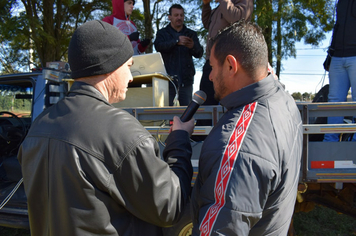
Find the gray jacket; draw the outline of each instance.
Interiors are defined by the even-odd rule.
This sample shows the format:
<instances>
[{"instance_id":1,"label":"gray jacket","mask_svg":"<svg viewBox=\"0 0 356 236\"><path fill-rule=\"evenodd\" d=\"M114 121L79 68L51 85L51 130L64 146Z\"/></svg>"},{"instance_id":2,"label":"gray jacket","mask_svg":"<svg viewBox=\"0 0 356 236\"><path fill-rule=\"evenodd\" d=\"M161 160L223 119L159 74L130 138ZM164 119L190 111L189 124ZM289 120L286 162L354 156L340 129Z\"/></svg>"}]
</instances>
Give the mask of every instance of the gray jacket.
<instances>
[{"instance_id":1,"label":"gray jacket","mask_svg":"<svg viewBox=\"0 0 356 236\"><path fill-rule=\"evenodd\" d=\"M179 130L172 132L166 140L167 146L163 153L165 162L160 157L159 147L154 137L130 114L109 104L101 93L92 86L82 82L74 82L68 96L43 112L34 122L20 149L18 156L22 168L25 190L27 195L31 234L36 236L73 235L161 235L161 227L172 225L177 219L190 194L192 171L190 160L191 148L188 132Z\"/></svg>"},{"instance_id":2,"label":"gray jacket","mask_svg":"<svg viewBox=\"0 0 356 236\"><path fill-rule=\"evenodd\" d=\"M215 126L204 142L199 161L199 172L194 186L192 198L192 206L194 215L193 222L194 226L193 235L199 235L201 230L202 235L254 235L258 236L263 235L286 235L289 227L295 204L301 162L302 146L302 121L294 100L283 88L279 82L270 75L261 81L248 86L225 97L220 103L228 110Z\"/></svg>"}]
</instances>

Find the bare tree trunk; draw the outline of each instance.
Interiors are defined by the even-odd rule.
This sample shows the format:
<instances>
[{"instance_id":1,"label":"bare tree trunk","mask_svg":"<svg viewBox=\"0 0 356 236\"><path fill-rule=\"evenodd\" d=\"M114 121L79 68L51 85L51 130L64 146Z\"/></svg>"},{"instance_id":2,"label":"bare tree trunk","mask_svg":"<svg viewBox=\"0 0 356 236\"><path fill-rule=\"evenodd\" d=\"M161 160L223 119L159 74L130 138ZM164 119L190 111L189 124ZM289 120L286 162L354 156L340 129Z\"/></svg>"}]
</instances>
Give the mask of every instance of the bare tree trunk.
<instances>
[{"instance_id":1,"label":"bare tree trunk","mask_svg":"<svg viewBox=\"0 0 356 236\"><path fill-rule=\"evenodd\" d=\"M260 1L256 1L256 8L259 15L257 15L256 23L260 26L262 27L263 33L264 36L268 47L268 59L271 65L273 66L273 61L272 34L272 27L273 17L272 0L258 0Z\"/></svg>"},{"instance_id":2,"label":"bare tree trunk","mask_svg":"<svg viewBox=\"0 0 356 236\"><path fill-rule=\"evenodd\" d=\"M43 1L43 31L40 26L41 22L38 16L37 12L40 7L38 2L33 0L28 1L22 1L26 9L26 11L29 20L30 36L35 47L40 61L41 65L36 65L43 67L46 65L46 62L54 61L58 61L61 57L60 53L61 49L61 43L60 45L61 38L58 37L54 23L55 23L54 12L53 5L54 7L54 0ZM57 1L57 6L62 4L61 1ZM61 21L61 18L56 21Z\"/></svg>"},{"instance_id":3,"label":"bare tree trunk","mask_svg":"<svg viewBox=\"0 0 356 236\"><path fill-rule=\"evenodd\" d=\"M143 0L144 12L144 17L145 37L148 38L153 38L153 34L152 17L150 7L150 0ZM153 49L152 48L152 44L150 44L146 50L146 53L152 53Z\"/></svg>"}]
</instances>

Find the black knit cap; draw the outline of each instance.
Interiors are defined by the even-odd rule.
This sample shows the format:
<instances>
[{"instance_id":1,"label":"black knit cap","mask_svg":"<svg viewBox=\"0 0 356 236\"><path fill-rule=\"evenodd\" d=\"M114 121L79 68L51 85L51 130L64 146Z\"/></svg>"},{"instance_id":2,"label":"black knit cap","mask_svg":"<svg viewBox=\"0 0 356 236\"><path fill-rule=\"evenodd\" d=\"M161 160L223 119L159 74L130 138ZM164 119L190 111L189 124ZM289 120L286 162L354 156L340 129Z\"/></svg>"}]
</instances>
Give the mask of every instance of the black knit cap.
<instances>
[{"instance_id":1,"label":"black knit cap","mask_svg":"<svg viewBox=\"0 0 356 236\"><path fill-rule=\"evenodd\" d=\"M68 50L68 60L71 71L71 77L74 79L78 78L104 74L114 71L122 65L133 56L133 49L128 37L115 27L112 25L102 21L97 20L91 21L85 23L76 29L71 39Z\"/></svg>"}]
</instances>

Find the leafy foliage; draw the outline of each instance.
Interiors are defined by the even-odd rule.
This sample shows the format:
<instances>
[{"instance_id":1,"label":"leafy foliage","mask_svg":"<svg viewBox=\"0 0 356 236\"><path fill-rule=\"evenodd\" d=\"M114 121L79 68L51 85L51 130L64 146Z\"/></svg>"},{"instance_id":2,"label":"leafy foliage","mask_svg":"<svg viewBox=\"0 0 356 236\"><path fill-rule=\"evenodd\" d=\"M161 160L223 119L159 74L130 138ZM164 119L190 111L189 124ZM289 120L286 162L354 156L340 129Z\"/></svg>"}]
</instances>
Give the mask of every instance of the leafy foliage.
<instances>
[{"instance_id":1,"label":"leafy foliage","mask_svg":"<svg viewBox=\"0 0 356 236\"><path fill-rule=\"evenodd\" d=\"M276 73L279 78L282 67L281 61L290 57L296 57L295 43L304 40L305 43L314 46L318 46L321 41L325 38L325 33L332 29L334 22L332 21L334 9L334 0L296 0L292 1L286 0L263 0L259 1L256 1L255 6L254 19L262 28L270 51L269 56L269 60L272 66L277 65Z\"/></svg>"},{"instance_id":2,"label":"leafy foliage","mask_svg":"<svg viewBox=\"0 0 356 236\"><path fill-rule=\"evenodd\" d=\"M66 59L67 48L73 31L81 24L89 20L98 18L97 11L102 12L109 9L111 5L111 0L95 0L91 1L75 0L49 0L45 1L33 0L13 0L9 1L5 0L0 0L0 6L4 7L5 14L1 14L0 31L2 46L7 45L18 57L17 63L19 67L24 67L32 64L35 66L44 66L46 62L64 60ZM6 57L2 59L2 64L10 63L14 63L13 57ZM3 49L2 53L6 54Z\"/></svg>"},{"instance_id":3,"label":"leafy foliage","mask_svg":"<svg viewBox=\"0 0 356 236\"><path fill-rule=\"evenodd\" d=\"M89 20L101 19L106 15L111 14L112 8L111 0L0 0L0 37L1 41L0 54L1 70L6 73L11 73L28 68L44 66L49 61L67 60L67 48L72 34L78 26ZM263 30L269 49L269 60L272 65L277 65L276 72L278 76L282 68L282 60L296 55L295 43L302 40L306 43L317 47L321 40L325 38L325 32L330 31L333 25L332 17L334 9L333 0L260 0L255 2L255 7L253 20L259 24ZM140 33L140 38L154 38L157 30L169 23L167 16L169 7L176 2L172 0L142 0L143 9L136 7L131 18L137 26ZM207 30L203 28L201 21L201 14L202 0L183 0L179 2L185 9L185 22L187 26L198 32L202 45L205 45ZM216 7L218 3L211 1L212 8ZM152 52L152 45L146 52Z\"/></svg>"},{"instance_id":4,"label":"leafy foliage","mask_svg":"<svg viewBox=\"0 0 356 236\"><path fill-rule=\"evenodd\" d=\"M299 92L295 92L290 95L295 99L293 100L300 101L312 101L314 98L315 96L316 95L311 93L305 92L302 94Z\"/></svg>"},{"instance_id":5,"label":"leafy foliage","mask_svg":"<svg viewBox=\"0 0 356 236\"><path fill-rule=\"evenodd\" d=\"M293 100L297 100L301 101L302 99L302 94L299 92L295 92L290 95L295 99Z\"/></svg>"}]
</instances>

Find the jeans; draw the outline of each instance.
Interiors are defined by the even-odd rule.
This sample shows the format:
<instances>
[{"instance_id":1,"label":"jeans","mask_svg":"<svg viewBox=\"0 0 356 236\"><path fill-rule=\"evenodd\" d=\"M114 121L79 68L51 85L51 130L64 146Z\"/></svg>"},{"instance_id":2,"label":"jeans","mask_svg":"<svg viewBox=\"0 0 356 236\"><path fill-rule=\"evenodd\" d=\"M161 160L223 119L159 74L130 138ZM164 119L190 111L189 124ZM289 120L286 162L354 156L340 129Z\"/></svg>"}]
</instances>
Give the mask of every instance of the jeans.
<instances>
[{"instance_id":1,"label":"jeans","mask_svg":"<svg viewBox=\"0 0 356 236\"><path fill-rule=\"evenodd\" d=\"M182 106L187 106L192 100L193 89L193 85L190 85L186 86L181 86L178 88L178 97L179 105ZM174 105L174 99L176 95L176 91L173 85L169 84L169 105L172 106Z\"/></svg>"},{"instance_id":2,"label":"jeans","mask_svg":"<svg viewBox=\"0 0 356 236\"><path fill-rule=\"evenodd\" d=\"M203 68L203 72L202 77L200 83L200 90L204 91L206 93L207 97L206 101L202 104L205 105L218 105L219 103L219 102L215 100L214 95L215 92L214 91L213 82L210 81L209 78L210 73L212 69L210 65L210 64L209 60L207 60L204 65Z\"/></svg>"},{"instance_id":3,"label":"jeans","mask_svg":"<svg viewBox=\"0 0 356 236\"><path fill-rule=\"evenodd\" d=\"M356 101L356 56L354 57L332 57L332 58L329 70L329 89L328 102L345 102L347 99L347 95L351 86L351 91L352 101ZM339 134L335 133L330 134L324 134L324 141L329 142L335 142L339 141ZM328 124L339 124L343 123L344 117L328 117ZM356 141L356 136L355 134L352 141Z\"/></svg>"}]
</instances>

